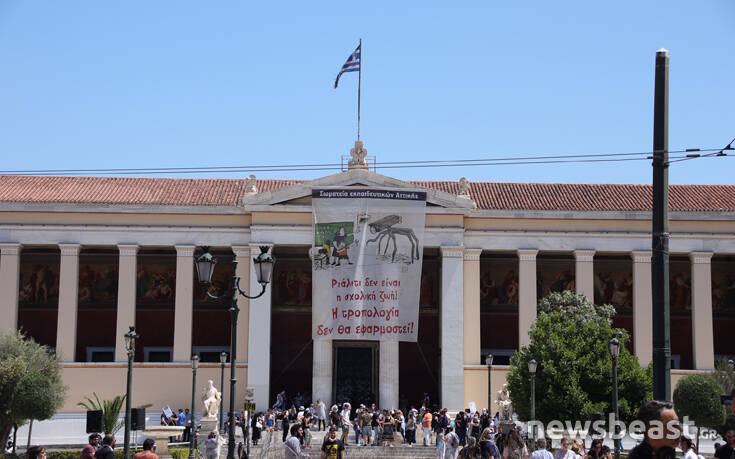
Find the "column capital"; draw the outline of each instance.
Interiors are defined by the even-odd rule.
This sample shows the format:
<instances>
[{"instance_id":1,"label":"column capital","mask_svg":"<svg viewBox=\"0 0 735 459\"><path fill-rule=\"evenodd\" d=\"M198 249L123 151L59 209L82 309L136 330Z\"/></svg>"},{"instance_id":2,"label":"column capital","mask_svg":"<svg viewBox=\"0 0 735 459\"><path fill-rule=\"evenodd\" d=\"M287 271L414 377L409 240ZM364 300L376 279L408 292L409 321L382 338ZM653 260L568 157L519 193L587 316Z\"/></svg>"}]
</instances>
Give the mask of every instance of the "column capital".
<instances>
[{"instance_id":1,"label":"column capital","mask_svg":"<svg viewBox=\"0 0 735 459\"><path fill-rule=\"evenodd\" d=\"M260 247L268 247L271 252L275 244L264 242L260 243L250 242L249 246L251 253L260 253Z\"/></svg>"},{"instance_id":2,"label":"column capital","mask_svg":"<svg viewBox=\"0 0 735 459\"><path fill-rule=\"evenodd\" d=\"M476 248L465 248L464 251L464 260L467 261L479 261L482 251L482 249Z\"/></svg>"},{"instance_id":3,"label":"column capital","mask_svg":"<svg viewBox=\"0 0 735 459\"><path fill-rule=\"evenodd\" d=\"M0 243L0 254L5 255L19 255L23 244L17 243Z\"/></svg>"},{"instance_id":4,"label":"column capital","mask_svg":"<svg viewBox=\"0 0 735 459\"><path fill-rule=\"evenodd\" d=\"M574 250L574 254L576 262L590 262L590 263L594 261L594 256L596 251L591 249L583 249L579 250Z\"/></svg>"},{"instance_id":5,"label":"column capital","mask_svg":"<svg viewBox=\"0 0 735 459\"><path fill-rule=\"evenodd\" d=\"M192 245L175 245L175 248L177 253L177 257L184 257L193 258L196 246Z\"/></svg>"},{"instance_id":6,"label":"column capital","mask_svg":"<svg viewBox=\"0 0 735 459\"><path fill-rule=\"evenodd\" d=\"M122 256L136 256L139 248L139 246L135 244L118 244L119 255Z\"/></svg>"},{"instance_id":7,"label":"column capital","mask_svg":"<svg viewBox=\"0 0 735 459\"><path fill-rule=\"evenodd\" d=\"M231 249L236 258L246 258L250 256L251 251L251 247L249 246L232 246Z\"/></svg>"},{"instance_id":8,"label":"column capital","mask_svg":"<svg viewBox=\"0 0 735 459\"><path fill-rule=\"evenodd\" d=\"M60 252L61 256L78 256L81 248L81 244L67 243L59 243Z\"/></svg>"},{"instance_id":9,"label":"column capital","mask_svg":"<svg viewBox=\"0 0 735 459\"><path fill-rule=\"evenodd\" d=\"M711 252L692 252L688 254L692 264L710 264L713 253Z\"/></svg>"},{"instance_id":10,"label":"column capital","mask_svg":"<svg viewBox=\"0 0 735 459\"><path fill-rule=\"evenodd\" d=\"M634 263L651 263L651 259L652 253L651 251L632 251L631 254L632 260L633 258Z\"/></svg>"},{"instance_id":11,"label":"column capital","mask_svg":"<svg viewBox=\"0 0 735 459\"><path fill-rule=\"evenodd\" d=\"M461 246L440 246L440 250L442 258L463 258L463 252L464 248Z\"/></svg>"},{"instance_id":12,"label":"column capital","mask_svg":"<svg viewBox=\"0 0 735 459\"><path fill-rule=\"evenodd\" d=\"M538 249L517 249L517 254L519 258L519 261L535 261L538 253Z\"/></svg>"}]
</instances>

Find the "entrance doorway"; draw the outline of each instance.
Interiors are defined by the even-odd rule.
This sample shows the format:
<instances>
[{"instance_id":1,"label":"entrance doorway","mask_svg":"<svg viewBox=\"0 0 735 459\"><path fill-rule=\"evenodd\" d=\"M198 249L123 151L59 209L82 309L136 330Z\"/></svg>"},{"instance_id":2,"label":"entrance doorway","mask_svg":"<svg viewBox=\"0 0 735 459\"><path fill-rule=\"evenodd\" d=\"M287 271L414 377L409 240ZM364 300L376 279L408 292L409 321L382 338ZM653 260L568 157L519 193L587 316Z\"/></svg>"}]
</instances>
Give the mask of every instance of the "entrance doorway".
<instances>
[{"instance_id":1,"label":"entrance doorway","mask_svg":"<svg viewBox=\"0 0 735 459\"><path fill-rule=\"evenodd\" d=\"M350 402L353 408L363 404L367 406L378 401L378 388L377 384L378 364L378 342L333 342L334 348L333 394L337 403Z\"/></svg>"}]
</instances>

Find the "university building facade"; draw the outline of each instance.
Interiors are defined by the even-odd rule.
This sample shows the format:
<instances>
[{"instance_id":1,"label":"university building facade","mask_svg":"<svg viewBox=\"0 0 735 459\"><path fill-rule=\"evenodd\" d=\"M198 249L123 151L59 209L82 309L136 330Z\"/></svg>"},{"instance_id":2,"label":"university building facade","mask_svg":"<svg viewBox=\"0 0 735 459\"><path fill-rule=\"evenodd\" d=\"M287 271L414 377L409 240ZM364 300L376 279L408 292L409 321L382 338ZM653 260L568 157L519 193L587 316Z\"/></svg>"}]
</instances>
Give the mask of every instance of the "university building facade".
<instances>
[{"instance_id":1,"label":"university building facade","mask_svg":"<svg viewBox=\"0 0 735 459\"><path fill-rule=\"evenodd\" d=\"M187 406L191 391L189 358L194 352L202 357L198 380L220 382L219 352L230 352L230 303L211 299L196 280L192 258L206 245L218 259L211 292L221 292L235 273L246 291L259 292L251 260L266 245L277 259L273 277L262 298L241 301L237 348L238 404L243 401L245 386L254 387L258 409L271 405L280 390L328 401L378 402L383 408L419 404L426 392L436 403L456 411L472 401L487 407L488 375L483 356L491 352L495 356L492 381L495 392L503 384L512 352L528 342L528 332L536 316L536 300L550 291L572 290L617 309L614 325L629 331L629 348L645 366L652 358L651 256L650 185L566 184L424 181L403 182L361 168L310 181L272 180L0 176L0 314L3 330L20 330L60 355L69 395L63 412L79 412L76 403L94 392L105 398L124 393L127 362L123 336L133 324L141 335L135 352L133 404ZM427 190L426 218L417 342L311 341L312 311L325 305L312 304L312 263L308 255L312 240L311 187L364 186ZM674 380L687 372L712 369L716 359L735 357L735 186L730 185L671 185L670 190L670 288L672 367Z\"/></svg>"}]
</instances>

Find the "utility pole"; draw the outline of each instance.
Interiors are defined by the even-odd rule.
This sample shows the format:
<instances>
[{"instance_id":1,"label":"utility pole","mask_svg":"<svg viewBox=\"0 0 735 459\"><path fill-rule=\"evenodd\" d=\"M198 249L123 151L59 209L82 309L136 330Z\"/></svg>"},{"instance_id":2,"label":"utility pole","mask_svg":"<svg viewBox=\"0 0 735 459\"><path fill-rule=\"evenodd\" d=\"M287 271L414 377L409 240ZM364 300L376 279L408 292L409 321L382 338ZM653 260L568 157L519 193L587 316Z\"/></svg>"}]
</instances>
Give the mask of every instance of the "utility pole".
<instances>
[{"instance_id":1,"label":"utility pole","mask_svg":"<svg viewBox=\"0 0 735 459\"><path fill-rule=\"evenodd\" d=\"M670 335L669 286L669 245L668 212L668 170L669 166L668 147L669 58L669 52L662 48L656 52L654 108L653 155L653 208L652 231L652 280L653 330L653 395L656 400L671 400L670 371Z\"/></svg>"}]
</instances>

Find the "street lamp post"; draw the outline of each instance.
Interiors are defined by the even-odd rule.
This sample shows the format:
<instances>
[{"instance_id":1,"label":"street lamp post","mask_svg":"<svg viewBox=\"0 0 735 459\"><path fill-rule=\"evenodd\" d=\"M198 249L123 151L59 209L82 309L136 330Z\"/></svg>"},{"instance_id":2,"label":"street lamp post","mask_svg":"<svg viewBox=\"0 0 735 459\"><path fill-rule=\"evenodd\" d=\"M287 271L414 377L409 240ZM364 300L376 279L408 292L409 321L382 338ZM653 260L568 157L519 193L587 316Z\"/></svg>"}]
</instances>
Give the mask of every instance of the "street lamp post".
<instances>
[{"instance_id":1,"label":"street lamp post","mask_svg":"<svg viewBox=\"0 0 735 459\"><path fill-rule=\"evenodd\" d=\"M530 392L530 420L531 422L535 421L535 378L537 367L537 363L535 359L531 359L528 363L528 368L530 375L531 379ZM535 429L533 425L530 434L531 434L532 439L535 439Z\"/></svg>"},{"instance_id":2,"label":"street lamp post","mask_svg":"<svg viewBox=\"0 0 735 459\"><path fill-rule=\"evenodd\" d=\"M124 459L130 459L130 442L131 420L131 407L132 385L133 360L134 358L136 341L139 337L135 330L135 326L129 326L129 332L124 335L125 341L125 347L127 352L128 364L126 394L125 426L124 435Z\"/></svg>"},{"instance_id":3,"label":"street lamp post","mask_svg":"<svg viewBox=\"0 0 735 459\"><path fill-rule=\"evenodd\" d=\"M195 354L191 357L192 371L192 383L190 417L191 421L190 432L189 459L195 459L194 448L196 433L195 410L196 375L199 363L199 356Z\"/></svg>"},{"instance_id":4,"label":"street lamp post","mask_svg":"<svg viewBox=\"0 0 735 459\"><path fill-rule=\"evenodd\" d=\"M220 353L221 373L221 388L220 393L223 395L224 393L224 378L225 364L227 360L227 353L223 351ZM224 396L221 397L219 415L219 431L223 433L224 407Z\"/></svg>"},{"instance_id":5,"label":"street lamp post","mask_svg":"<svg viewBox=\"0 0 735 459\"><path fill-rule=\"evenodd\" d=\"M493 394L491 382L492 382L492 376L491 372L492 370L493 354L488 354L486 357L486 364L488 368L488 412L491 420L493 415L492 412L492 398Z\"/></svg>"},{"instance_id":6,"label":"street lamp post","mask_svg":"<svg viewBox=\"0 0 735 459\"><path fill-rule=\"evenodd\" d=\"M228 446L228 459L235 459L235 402L237 330L237 322L239 311L237 300L239 295L249 299L256 299L264 294L267 285L270 281L275 260L268 252L269 246L260 246L261 253L253 259L258 283L262 286L262 290L258 295L250 296L240 289L239 283L240 279L237 275L237 260L233 261L233 278L227 291L219 296L213 295L207 290L207 295L215 299L231 298L231 306L229 310L231 317L230 369L230 394L228 420L229 425ZM203 247L204 253L194 259L199 282L208 286L211 282L212 276L217 260L209 252L208 247Z\"/></svg>"},{"instance_id":7,"label":"street lamp post","mask_svg":"<svg viewBox=\"0 0 735 459\"><path fill-rule=\"evenodd\" d=\"M620 441L617 437L619 433L619 427L617 423L619 410L618 403L617 359L620 351L621 344L617 338L612 338L609 343L609 349L612 359L612 403L614 426L614 459L620 459Z\"/></svg>"}]
</instances>

